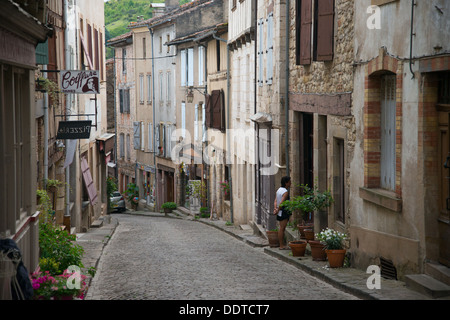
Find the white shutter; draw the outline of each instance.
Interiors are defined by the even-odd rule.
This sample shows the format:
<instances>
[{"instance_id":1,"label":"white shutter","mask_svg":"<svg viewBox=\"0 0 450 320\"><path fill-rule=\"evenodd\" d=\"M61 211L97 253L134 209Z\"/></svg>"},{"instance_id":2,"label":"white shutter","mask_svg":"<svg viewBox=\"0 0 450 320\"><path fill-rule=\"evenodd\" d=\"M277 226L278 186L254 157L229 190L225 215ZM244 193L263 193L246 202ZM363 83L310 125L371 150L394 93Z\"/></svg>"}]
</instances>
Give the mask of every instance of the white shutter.
<instances>
[{"instance_id":1,"label":"white shutter","mask_svg":"<svg viewBox=\"0 0 450 320\"><path fill-rule=\"evenodd\" d=\"M171 154L171 126L172 125L168 124L166 126L166 133L165 137L166 143L165 149L166 149L165 153L165 157L170 158Z\"/></svg>"},{"instance_id":2,"label":"white shutter","mask_svg":"<svg viewBox=\"0 0 450 320\"><path fill-rule=\"evenodd\" d=\"M149 123L148 126L148 148L150 152L152 152L152 148L153 148L152 144L153 138L153 127L152 123Z\"/></svg>"},{"instance_id":3,"label":"white shutter","mask_svg":"<svg viewBox=\"0 0 450 320\"><path fill-rule=\"evenodd\" d=\"M180 53L181 61L181 86L186 86L187 84L186 80L187 70L186 52L187 51L183 49Z\"/></svg>"},{"instance_id":4,"label":"white shutter","mask_svg":"<svg viewBox=\"0 0 450 320\"><path fill-rule=\"evenodd\" d=\"M195 106L195 110L194 127L194 141L197 141L198 139L198 104L196 104Z\"/></svg>"},{"instance_id":5,"label":"white shutter","mask_svg":"<svg viewBox=\"0 0 450 320\"><path fill-rule=\"evenodd\" d=\"M206 107L204 103L202 106L202 141L204 142L208 141L205 139L207 138L206 135Z\"/></svg>"},{"instance_id":6,"label":"white shutter","mask_svg":"<svg viewBox=\"0 0 450 320\"><path fill-rule=\"evenodd\" d=\"M141 142L140 146L142 151L144 151L145 147L145 140L144 142L145 137L144 132L145 131L144 128L144 123L145 122L141 121Z\"/></svg>"},{"instance_id":7,"label":"white shutter","mask_svg":"<svg viewBox=\"0 0 450 320\"><path fill-rule=\"evenodd\" d=\"M382 78L381 87L381 160L380 176L381 182L381 187L390 190L395 190L395 184L396 154L395 150L396 146L396 75L389 75Z\"/></svg>"},{"instance_id":8,"label":"white shutter","mask_svg":"<svg viewBox=\"0 0 450 320\"><path fill-rule=\"evenodd\" d=\"M258 38L259 43L258 58L259 62L258 69L258 82L259 86L262 86L263 84L263 19L260 19L258 23L258 28L259 40Z\"/></svg>"},{"instance_id":9,"label":"white shutter","mask_svg":"<svg viewBox=\"0 0 450 320\"><path fill-rule=\"evenodd\" d=\"M140 92L139 93L140 99L140 103L144 104L144 76L142 73L139 77L139 88Z\"/></svg>"},{"instance_id":10,"label":"white shutter","mask_svg":"<svg viewBox=\"0 0 450 320\"><path fill-rule=\"evenodd\" d=\"M267 84L272 84L273 80L273 26L273 12L271 12L268 17L267 22L267 55L266 59L267 69L266 73L267 77L267 81L266 79Z\"/></svg>"},{"instance_id":11,"label":"white shutter","mask_svg":"<svg viewBox=\"0 0 450 320\"><path fill-rule=\"evenodd\" d=\"M186 130L185 123L185 104L186 103L182 102L181 109L181 121L182 133L182 137L185 138L185 128Z\"/></svg>"},{"instance_id":12,"label":"white shutter","mask_svg":"<svg viewBox=\"0 0 450 320\"><path fill-rule=\"evenodd\" d=\"M193 48L189 48L188 51L188 86L193 86L194 84L194 50Z\"/></svg>"},{"instance_id":13,"label":"white shutter","mask_svg":"<svg viewBox=\"0 0 450 320\"><path fill-rule=\"evenodd\" d=\"M198 68L199 83L197 84L201 85L204 85L204 52L205 48L203 46L199 46L198 49L198 63L199 69Z\"/></svg>"},{"instance_id":14,"label":"white shutter","mask_svg":"<svg viewBox=\"0 0 450 320\"><path fill-rule=\"evenodd\" d=\"M151 75L147 75L147 103L150 104L151 102Z\"/></svg>"}]
</instances>

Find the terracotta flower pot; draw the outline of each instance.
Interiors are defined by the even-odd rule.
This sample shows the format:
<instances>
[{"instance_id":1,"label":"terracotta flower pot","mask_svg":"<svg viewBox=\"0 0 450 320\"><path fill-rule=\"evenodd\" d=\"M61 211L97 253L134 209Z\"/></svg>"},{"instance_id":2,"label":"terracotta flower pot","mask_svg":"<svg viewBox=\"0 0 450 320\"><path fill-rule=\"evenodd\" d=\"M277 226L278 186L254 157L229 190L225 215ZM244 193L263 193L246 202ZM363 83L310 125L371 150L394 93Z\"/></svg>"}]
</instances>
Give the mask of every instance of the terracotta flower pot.
<instances>
[{"instance_id":1,"label":"terracotta flower pot","mask_svg":"<svg viewBox=\"0 0 450 320\"><path fill-rule=\"evenodd\" d=\"M343 267L344 260L346 252L345 248L341 250L325 250L326 252L330 268L338 268Z\"/></svg>"},{"instance_id":2,"label":"terracotta flower pot","mask_svg":"<svg viewBox=\"0 0 450 320\"><path fill-rule=\"evenodd\" d=\"M267 237L269 242L269 246L272 247L279 247L278 231L266 231Z\"/></svg>"},{"instance_id":3,"label":"terracotta flower pot","mask_svg":"<svg viewBox=\"0 0 450 320\"><path fill-rule=\"evenodd\" d=\"M314 240L314 233L313 229L304 229L305 237L306 240Z\"/></svg>"},{"instance_id":4,"label":"terracotta flower pot","mask_svg":"<svg viewBox=\"0 0 450 320\"><path fill-rule=\"evenodd\" d=\"M289 244L290 247L293 255L295 257L300 256L304 256L305 254L307 242L302 240L297 240L295 241L290 241Z\"/></svg>"},{"instance_id":5,"label":"terracotta flower pot","mask_svg":"<svg viewBox=\"0 0 450 320\"><path fill-rule=\"evenodd\" d=\"M309 224L305 225L297 225L298 231L299 229L300 237L301 239L305 239L305 235L304 231L305 229L309 229L313 228L313 225Z\"/></svg>"},{"instance_id":6,"label":"terracotta flower pot","mask_svg":"<svg viewBox=\"0 0 450 320\"><path fill-rule=\"evenodd\" d=\"M311 255L313 260L316 261L324 261L328 258L327 257L325 250L325 245L320 242L320 241L311 240L307 242L309 243L311 250Z\"/></svg>"}]
</instances>

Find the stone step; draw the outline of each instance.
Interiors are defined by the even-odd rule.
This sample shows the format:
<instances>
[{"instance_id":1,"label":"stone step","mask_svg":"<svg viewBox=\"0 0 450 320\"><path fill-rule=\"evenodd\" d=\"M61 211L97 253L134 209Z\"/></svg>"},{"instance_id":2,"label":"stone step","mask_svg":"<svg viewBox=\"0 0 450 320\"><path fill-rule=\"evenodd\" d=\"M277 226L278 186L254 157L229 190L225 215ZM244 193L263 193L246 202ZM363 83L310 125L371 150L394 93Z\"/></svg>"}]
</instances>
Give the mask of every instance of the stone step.
<instances>
[{"instance_id":1,"label":"stone step","mask_svg":"<svg viewBox=\"0 0 450 320\"><path fill-rule=\"evenodd\" d=\"M425 273L429 275L437 280L442 282L450 286L450 268L441 264L434 262L430 262L426 264L425 269Z\"/></svg>"},{"instance_id":2,"label":"stone step","mask_svg":"<svg viewBox=\"0 0 450 320\"><path fill-rule=\"evenodd\" d=\"M443 297L450 296L450 286L444 283L439 281L428 275L424 274L414 274L410 275L406 275L404 280L407 286L414 290L433 298L439 298Z\"/></svg>"}]
</instances>

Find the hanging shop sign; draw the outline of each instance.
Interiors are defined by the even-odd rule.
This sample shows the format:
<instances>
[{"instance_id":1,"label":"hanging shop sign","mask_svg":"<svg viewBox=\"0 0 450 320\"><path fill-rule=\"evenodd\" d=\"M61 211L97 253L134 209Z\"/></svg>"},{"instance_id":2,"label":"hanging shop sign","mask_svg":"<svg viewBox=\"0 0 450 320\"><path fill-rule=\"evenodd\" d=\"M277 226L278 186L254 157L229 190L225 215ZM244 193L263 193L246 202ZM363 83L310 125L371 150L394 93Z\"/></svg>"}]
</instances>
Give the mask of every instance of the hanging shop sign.
<instances>
[{"instance_id":1,"label":"hanging shop sign","mask_svg":"<svg viewBox=\"0 0 450 320\"><path fill-rule=\"evenodd\" d=\"M65 93L88 94L100 94L99 85L99 71L95 70L80 71L72 70L60 70L61 86L61 92Z\"/></svg>"},{"instance_id":2,"label":"hanging shop sign","mask_svg":"<svg viewBox=\"0 0 450 320\"><path fill-rule=\"evenodd\" d=\"M56 139L89 139L91 130L92 122L91 120L84 120L82 121L60 121L59 124L57 135Z\"/></svg>"}]
</instances>

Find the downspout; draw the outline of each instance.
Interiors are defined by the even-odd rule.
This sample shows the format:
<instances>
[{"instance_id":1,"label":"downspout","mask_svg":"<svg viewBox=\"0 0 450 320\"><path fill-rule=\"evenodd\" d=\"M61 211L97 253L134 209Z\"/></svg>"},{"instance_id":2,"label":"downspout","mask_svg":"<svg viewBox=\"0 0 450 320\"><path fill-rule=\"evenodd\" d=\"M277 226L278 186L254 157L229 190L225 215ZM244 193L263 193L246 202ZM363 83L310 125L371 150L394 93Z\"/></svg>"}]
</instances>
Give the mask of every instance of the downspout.
<instances>
[{"instance_id":1,"label":"downspout","mask_svg":"<svg viewBox=\"0 0 450 320\"><path fill-rule=\"evenodd\" d=\"M415 0L412 0L411 3L411 18L410 37L410 59L409 63L410 71L412 74L412 79L416 78L415 77L415 75L412 69L412 64L413 64L412 60L413 42L413 36L415 35L413 32L414 20L414 16L415 4L416 6Z\"/></svg>"},{"instance_id":2,"label":"downspout","mask_svg":"<svg viewBox=\"0 0 450 320\"><path fill-rule=\"evenodd\" d=\"M44 166L44 189L45 191L47 187L48 173L48 148L49 150L48 141L49 134L48 113L48 94L46 91L44 94L44 160L43 158ZM43 72L45 80L46 78L47 80L47 72ZM47 69L47 65L43 65L43 70L46 71Z\"/></svg>"},{"instance_id":3,"label":"downspout","mask_svg":"<svg viewBox=\"0 0 450 320\"><path fill-rule=\"evenodd\" d=\"M64 31L65 59L65 65L67 70L71 70L71 57L70 48L68 43L69 35L69 30L67 24L68 19L69 15L69 0L64 0L64 19L66 26ZM70 165L68 165L65 170L66 180L66 185L65 183L66 188L65 193L66 203L65 216L70 216L70 204L69 200L70 192ZM69 112L70 114L71 106L71 94L66 94L66 113ZM69 144L67 138L65 142L66 150L66 157L69 157L68 148Z\"/></svg>"},{"instance_id":4,"label":"downspout","mask_svg":"<svg viewBox=\"0 0 450 320\"><path fill-rule=\"evenodd\" d=\"M227 101L226 105L227 111L226 130L227 130L226 134L227 138L227 158L229 157L230 143L229 139L230 139L229 131L230 127L230 107L229 109L230 103L230 48L227 40L220 38L216 36L216 32L213 33L213 38L220 41L225 42L227 46ZM228 178L230 189L230 222L232 223L234 222L233 209L233 198L232 177L231 170L228 170Z\"/></svg>"},{"instance_id":5,"label":"downspout","mask_svg":"<svg viewBox=\"0 0 450 320\"><path fill-rule=\"evenodd\" d=\"M155 195L154 206L154 210L157 211L158 197L157 174L158 174L157 170L156 159L156 126L155 117L156 119L155 112L155 83L154 60L154 36L153 29L149 27L149 30L151 34L151 43L152 65L152 100L153 134L153 155L155 172L154 175L154 185Z\"/></svg>"},{"instance_id":6,"label":"downspout","mask_svg":"<svg viewBox=\"0 0 450 320\"><path fill-rule=\"evenodd\" d=\"M290 44L289 40L290 30L290 0L286 0L286 46L285 51L286 49L285 55L286 54L285 60L286 66L285 101L285 142L286 164L286 176L290 176L290 169L289 148L289 106L290 102L289 97L289 66L290 68L289 60L289 56Z\"/></svg>"}]
</instances>

